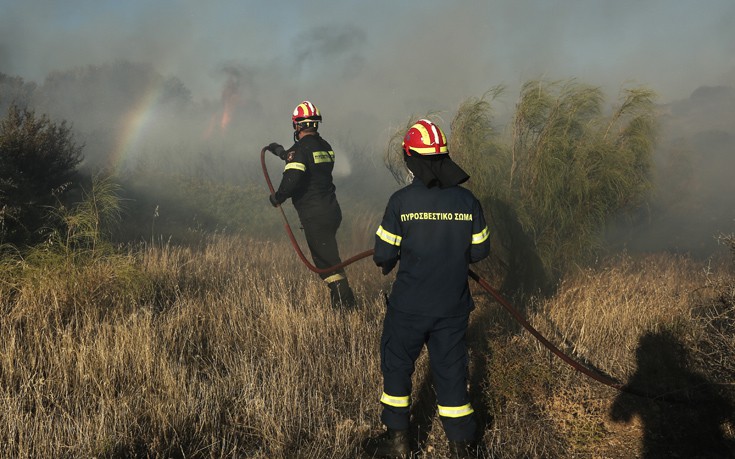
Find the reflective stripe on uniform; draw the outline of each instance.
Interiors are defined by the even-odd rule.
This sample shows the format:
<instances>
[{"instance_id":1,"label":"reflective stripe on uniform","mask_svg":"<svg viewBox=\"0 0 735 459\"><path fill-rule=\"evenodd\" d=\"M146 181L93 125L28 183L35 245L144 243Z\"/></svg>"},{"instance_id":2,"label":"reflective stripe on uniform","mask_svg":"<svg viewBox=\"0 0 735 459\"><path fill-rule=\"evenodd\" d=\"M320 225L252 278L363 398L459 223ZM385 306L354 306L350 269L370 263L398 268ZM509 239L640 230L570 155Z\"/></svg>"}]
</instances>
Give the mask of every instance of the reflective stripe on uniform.
<instances>
[{"instance_id":1,"label":"reflective stripe on uniform","mask_svg":"<svg viewBox=\"0 0 735 459\"><path fill-rule=\"evenodd\" d=\"M455 407L445 406L438 405L438 414L444 417L457 418L469 415L473 413L474 411L470 403L462 406Z\"/></svg>"},{"instance_id":2,"label":"reflective stripe on uniform","mask_svg":"<svg viewBox=\"0 0 735 459\"><path fill-rule=\"evenodd\" d=\"M483 242L488 239L489 235L489 230L487 226L479 233L475 234L472 235L472 244L479 244Z\"/></svg>"},{"instance_id":3,"label":"reflective stripe on uniform","mask_svg":"<svg viewBox=\"0 0 735 459\"><path fill-rule=\"evenodd\" d=\"M284 171L293 169L295 170L299 170L303 172L307 170L305 164L296 162L291 162L293 163L286 163Z\"/></svg>"},{"instance_id":4,"label":"reflective stripe on uniform","mask_svg":"<svg viewBox=\"0 0 735 459\"><path fill-rule=\"evenodd\" d=\"M345 277L343 274L337 273L339 274L334 274L324 279L324 280L326 283L330 283L335 282L346 278Z\"/></svg>"},{"instance_id":5,"label":"reflective stripe on uniform","mask_svg":"<svg viewBox=\"0 0 735 459\"><path fill-rule=\"evenodd\" d=\"M381 224L375 234L382 240L387 243L396 246L401 246L402 237L391 233L385 230Z\"/></svg>"},{"instance_id":6,"label":"reflective stripe on uniform","mask_svg":"<svg viewBox=\"0 0 735 459\"><path fill-rule=\"evenodd\" d=\"M410 404L410 396L402 396L398 397L389 395L383 392L381 396L380 402L387 405L395 407L408 407Z\"/></svg>"},{"instance_id":7,"label":"reflective stripe on uniform","mask_svg":"<svg viewBox=\"0 0 735 459\"><path fill-rule=\"evenodd\" d=\"M316 164L330 162L334 162L334 151L314 151L313 154L314 163Z\"/></svg>"}]
</instances>

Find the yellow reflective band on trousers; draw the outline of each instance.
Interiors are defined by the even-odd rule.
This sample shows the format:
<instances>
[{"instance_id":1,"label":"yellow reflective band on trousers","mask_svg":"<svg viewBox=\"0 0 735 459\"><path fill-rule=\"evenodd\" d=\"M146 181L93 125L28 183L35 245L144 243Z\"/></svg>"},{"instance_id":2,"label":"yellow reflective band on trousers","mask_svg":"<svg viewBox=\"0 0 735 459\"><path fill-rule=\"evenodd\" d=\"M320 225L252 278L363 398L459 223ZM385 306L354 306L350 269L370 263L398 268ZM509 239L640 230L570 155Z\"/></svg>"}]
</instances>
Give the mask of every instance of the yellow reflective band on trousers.
<instances>
[{"instance_id":1,"label":"yellow reflective band on trousers","mask_svg":"<svg viewBox=\"0 0 735 459\"><path fill-rule=\"evenodd\" d=\"M383 392L381 396L380 402L387 405L400 408L404 407L408 407L410 404L410 396L402 396L398 397L389 395Z\"/></svg>"},{"instance_id":2,"label":"yellow reflective band on trousers","mask_svg":"<svg viewBox=\"0 0 735 459\"><path fill-rule=\"evenodd\" d=\"M306 171L306 167L303 163L294 162L290 163L286 163L284 171L289 170L295 170Z\"/></svg>"},{"instance_id":3,"label":"yellow reflective band on trousers","mask_svg":"<svg viewBox=\"0 0 735 459\"><path fill-rule=\"evenodd\" d=\"M381 224L375 234L382 240L387 243L396 246L401 246L402 237L391 233L385 230Z\"/></svg>"},{"instance_id":4,"label":"yellow reflective band on trousers","mask_svg":"<svg viewBox=\"0 0 735 459\"><path fill-rule=\"evenodd\" d=\"M334 151L314 151L313 154L314 163L316 164L330 162L334 162Z\"/></svg>"},{"instance_id":5,"label":"yellow reflective band on trousers","mask_svg":"<svg viewBox=\"0 0 735 459\"><path fill-rule=\"evenodd\" d=\"M470 403L462 406L456 407L444 406L438 405L438 413L440 416L452 418L457 418L469 415L473 413L474 411Z\"/></svg>"},{"instance_id":6,"label":"yellow reflective band on trousers","mask_svg":"<svg viewBox=\"0 0 735 459\"><path fill-rule=\"evenodd\" d=\"M483 242L488 239L489 235L489 230L487 226L483 229L483 231L482 232L475 234L472 235L472 244L479 244Z\"/></svg>"},{"instance_id":7,"label":"yellow reflective band on trousers","mask_svg":"<svg viewBox=\"0 0 735 459\"><path fill-rule=\"evenodd\" d=\"M343 274L337 273L339 274L334 274L324 279L325 282L329 284L330 283L335 282L346 278L345 277Z\"/></svg>"}]
</instances>

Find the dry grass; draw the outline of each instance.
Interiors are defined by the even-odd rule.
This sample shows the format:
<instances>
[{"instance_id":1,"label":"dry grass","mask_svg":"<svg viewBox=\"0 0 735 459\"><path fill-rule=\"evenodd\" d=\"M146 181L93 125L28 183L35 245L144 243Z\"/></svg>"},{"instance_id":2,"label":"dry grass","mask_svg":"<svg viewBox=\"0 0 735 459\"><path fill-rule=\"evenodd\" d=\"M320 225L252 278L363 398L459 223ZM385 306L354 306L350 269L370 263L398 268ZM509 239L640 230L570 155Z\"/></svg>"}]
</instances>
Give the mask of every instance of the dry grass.
<instances>
[{"instance_id":1,"label":"dry grass","mask_svg":"<svg viewBox=\"0 0 735 459\"><path fill-rule=\"evenodd\" d=\"M322 281L302 268L287 249L278 250L273 244L220 237L200 248L145 247L128 261L140 270L143 295L129 297L130 289L120 289L116 278L105 273L101 262L75 273L51 272L36 276L27 265L19 274L25 280L3 291L1 376L3 381L1 444L11 457L173 456L298 457L301 451L320 451L315 457L341 457L357 442L356 430L366 428L366 415L375 415L378 370L375 356L379 315L338 314L323 306L328 303ZM376 298L363 298L367 308L378 309Z\"/></svg>"},{"instance_id":2,"label":"dry grass","mask_svg":"<svg viewBox=\"0 0 735 459\"><path fill-rule=\"evenodd\" d=\"M648 394L657 400L614 390L583 376L553 356L527 333L509 334L504 330L490 338L488 384L485 391L494 428L486 433L495 457L595 457L606 458L659 457L663 449L668 455L681 449L684 441L701 454L681 457L729 457L702 439L692 441L705 430L719 431L714 440L728 444L731 454L735 452L735 372L729 356L735 354L735 325L732 295L727 306L722 306L721 295L733 287L733 272L725 265L712 266L681 256L656 254L638 258L620 256L593 269L586 269L566 278L555 296L535 303L529 318L533 325L562 349L589 367L626 384L625 389ZM519 432L527 441L514 440ZM658 417L668 418L666 422L650 420ZM718 402L723 411L709 405Z\"/></svg>"},{"instance_id":3,"label":"dry grass","mask_svg":"<svg viewBox=\"0 0 735 459\"><path fill-rule=\"evenodd\" d=\"M284 237L276 235L271 243L219 234L194 247L152 245L130 248L128 253L71 265L5 259L0 276L0 388L0 447L7 457L184 457L341 458L358 457L360 440L379 429L381 379L378 354L384 292L391 285L367 259L347 268L363 309L343 314L329 309L328 293L317 276L303 268ZM483 450L487 457L605 457L606 445L618 438L607 413L617 393L588 381L549 357L527 334L513 329L503 311L478 292L471 330L474 404L485 426ZM556 297L536 304L531 319L546 335L613 376L625 380L636 371L635 349L642 333L664 329L676 330L691 350L721 354L732 329L717 328L727 340L711 346L696 346L713 322L703 307L716 289L713 271L682 257L652 256L639 260L620 258L599 269L586 270L565 281ZM445 456L444 438L431 401L425 354L417 367L415 400L424 405L413 413L422 426L420 446L428 458ZM731 367L721 366L712 375L732 377Z\"/></svg>"},{"instance_id":4,"label":"dry grass","mask_svg":"<svg viewBox=\"0 0 735 459\"><path fill-rule=\"evenodd\" d=\"M701 304L703 292L699 289L707 282L703 265L681 256L658 254L635 260L627 256L621 256L612 263L595 269L587 269L567 278L563 283L558 294L540 306L539 319L546 318L545 323L539 325L546 336L555 336L555 342L567 344L572 353L598 365L599 369L621 380L625 380L635 368L634 353L640 336L647 332L673 327L684 327L691 322L692 305Z\"/></svg>"}]
</instances>

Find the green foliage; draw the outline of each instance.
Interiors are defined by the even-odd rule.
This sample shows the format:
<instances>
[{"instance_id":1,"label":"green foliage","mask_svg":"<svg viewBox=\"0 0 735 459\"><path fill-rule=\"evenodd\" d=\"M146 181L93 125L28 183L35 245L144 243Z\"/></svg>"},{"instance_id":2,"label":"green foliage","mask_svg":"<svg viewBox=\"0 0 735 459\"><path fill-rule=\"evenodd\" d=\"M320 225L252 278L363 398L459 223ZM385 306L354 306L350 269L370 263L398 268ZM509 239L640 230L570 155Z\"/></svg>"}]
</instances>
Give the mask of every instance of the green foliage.
<instances>
[{"instance_id":1,"label":"green foliage","mask_svg":"<svg viewBox=\"0 0 735 459\"><path fill-rule=\"evenodd\" d=\"M34 267L47 271L57 270L71 272L80 267L91 265L106 259L111 260L117 258L116 251L109 241L107 228L111 227L119 221L121 205L118 195L120 188L110 177L97 176L93 179L90 191L82 190L84 199L70 207L60 206L48 211L54 224L44 229L44 241L18 254L22 257L24 269Z\"/></svg>"},{"instance_id":2,"label":"green foliage","mask_svg":"<svg viewBox=\"0 0 735 459\"><path fill-rule=\"evenodd\" d=\"M655 133L652 92L642 88L624 90L617 105L608 115L603 113L603 95L600 89L569 80L561 82L530 81L523 86L510 129L510 137L503 145L492 122L492 101L500 90L491 91L493 98L469 99L460 106L453 122L450 149L472 173L471 188L481 200L504 249L507 266L529 272L516 274L522 277L530 275L557 279L569 266L583 261L596 252L603 229L610 218L640 205L651 187L651 162ZM536 258L541 267L521 268L522 262L533 264ZM539 283L526 279L517 281L529 285ZM525 261L513 262L520 254Z\"/></svg>"},{"instance_id":3,"label":"green foliage","mask_svg":"<svg viewBox=\"0 0 735 459\"><path fill-rule=\"evenodd\" d=\"M12 104L5 119L0 120L0 241L16 244L27 244L39 241L39 230L49 222L48 207L54 204L70 187L76 179L76 168L82 159L81 147L73 141L71 129L64 121L57 123L51 121L46 115L38 116L32 111L21 109Z\"/></svg>"},{"instance_id":4,"label":"green foliage","mask_svg":"<svg viewBox=\"0 0 735 459\"><path fill-rule=\"evenodd\" d=\"M449 155L471 174L471 180L469 185L481 201L485 201L491 197L505 194L502 190L503 182L496 178L509 168L508 155L503 152L505 148L501 141L498 129L494 126L492 102L503 94L504 88L499 86L490 90L480 98L470 98L461 103L451 124L451 135L449 139Z\"/></svg>"},{"instance_id":5,"label":"green foliage","mask_svg":"<svg viewBox=\"0 0 735 459\"><path fill-rule=\"evenodd\" d=\"M98 176L93 179L90 191L83 190L84 199L69 208L62 206L49 212L55 220L54 228L48 228L43 242L21 251L8 244L0 247L0 293L4 290L11 293L10 298L31 295L42 297L51 295L48 314L57 314L63 322L82 312L86 314L106 314L110 309L122 307L123 298L146 297L151 293L151 284L136 265L134 257L115 248L109 241L107 228L116 224L120 217L119 186L109 177Z\"/></svg>"},{"instance_id":6,"label":"green foliage","mask_svg":"<svg viewBox=\"0 0 735 459\"><path fill-rule=\"evenodd\" d=\"M524 85L514 121L510 168L507 179L509 201L513 202L523 227L531 236L548 271L556 276L571 264L593 253L598 243L599 236L608 218L640 204L651 186L651 159L654 137L653 93L645 89L632 89L624 91L619 105L608 118L601 115L603 96L599 89L578 84L573 81L549 84L534 81Z\"/></svg>"},{"instance_id":7,"label":"green foliage","mask_svg":"<svg viewBox=\"0 0 735 459\"><path fill-rule=\"evenodd\" d=\"M77 203L70 209L61 206L54 214L61 223L59 227L64 229L52 229L47 241L47 245L54 247L56 252L67 257L78 256L82 254L91 258L98 258L100 254L107 254L112 252L105 229L109 228L120 221L121 213L121 204L119 195L122 188L108 176L98 176L93 179L90 191L83 190L84 198L81 202Z\"/></svg>"},{"instance_id":8,"label":"green foliage","mask_svg":"<svg viewBox=\"0 0 735 459\"><path fill-rule=\"evenodd\" d=\"M240 231L252 234L272 234L282 228L279 214L268 202L267 186L253 184L235 185L224 183L203 177L197 178L181 174L173 174L154 171L142 171L134 175L121 178L129 205L124 206L125 218L113 236L117 240L156 240L160 238L177 243L199 243L206 232L231 232Z\"/></svg>"}]
</instances>

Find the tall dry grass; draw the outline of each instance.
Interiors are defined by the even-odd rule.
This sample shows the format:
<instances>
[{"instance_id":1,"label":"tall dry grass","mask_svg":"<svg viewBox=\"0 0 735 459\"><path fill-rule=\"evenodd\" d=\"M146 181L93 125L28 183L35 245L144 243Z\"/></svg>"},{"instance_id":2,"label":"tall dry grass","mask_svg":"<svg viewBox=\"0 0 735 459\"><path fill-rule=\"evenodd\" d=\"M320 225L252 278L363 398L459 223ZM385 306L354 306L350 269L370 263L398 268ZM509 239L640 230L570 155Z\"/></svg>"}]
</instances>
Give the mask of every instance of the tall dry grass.
<instances>
[{"instance_id":1,"label":"tall dry grass","mask_svg":"<svg viewBox=\"0 0 735 459\"><path fill-rule=\"evenodd\" d=\"M391 282L366 260L346 268L363 308L345 314L330 310L327 290L317 276L303 268L282 234L266 242L242 236L213 235L193 247L147 244L70 265L40 262L8 256L3 258L0 288L0 337L0 447L6 457L181 457L342 458L359 457L359 442L380 428L379 340L384 294ZM616 391L597 386L550 357L530 336L514 327L506 313L479 291L470 329L473 402L483 426L482 450L485 457L599 457L618 436L607 419ZM701 310L709 298L718 299L710 277L716 272L682 257L651 256L638 260L623 257L597 269L583 271L565 281L556 297L535 303L529 319L554 341L612 376L625 380L635 370L635 346L642 332L663 328L674 329L691 344L707 331ZM433 405L425 354L416 370L414 421L422 423L418 445L426 458L446 457L445 441ZM730 370L723 366L717 377L724 378Z\"/></svg>"},{"instance_id":2,"label":"tall dry grass","mask_svg":"<svg viewBox=\"0 0 735 459\"><path fill-rule=\"evenodd\" d=\"M485 395L494 423L485 438L495 457L661 457L650 452L667 446L659 444L671 441L669 453L674 454L681 445L671 438L678 433L660 431L644 418L651 412L663 417L670 413L671 423L682 422L680 427L696 433L701 426L689 425L692 413L710 420L721 433L717 439L729 444L731 454L735 454L735 374L730 356L735 354L735 309L731 292L735 283L731 264L696 262L684 256L663 254L636 257L620 255L592 268L584 269L566 277L554 297L533 302L529 318L534 327L574 358L602 375L625 384L624 388L643 395L635 395L613 389L585 377L555 357L528 333L508 333L510 326L491 336L487 380ZM649 412L640 412L631 423L621 423L614 413L622 402L634 414L636 406L653 406ZM731 413L722 420L709 405L716 399ZM708 450L707 440L701 440L702 455L686 457L722 457ZM646 342L658 343L659 348L643 348ZM519 434L527 441L517 441Z\"/></svg>"},{"instance_id":3,"label":"tall dry grass","mask_svg":"<svg viewBox=\"0 0 735 459\"><path fill-rule=\"evenodd\" d=\"M362 297L369 314L338 314L327 307L326 290L319 279L302 268L287 247L223 236L196 248L148 246L130 253L129 267L138 271L140 289L132 290L124 280L105 270L103 260L74 272L54 271L34 272L34 266L16 266L16 282L3 284L1 374L3 391L0 436L4 451L12 457L146 457L345 457L376 410L377 369L378 298Z\"/></svg>"}]
</instances>

